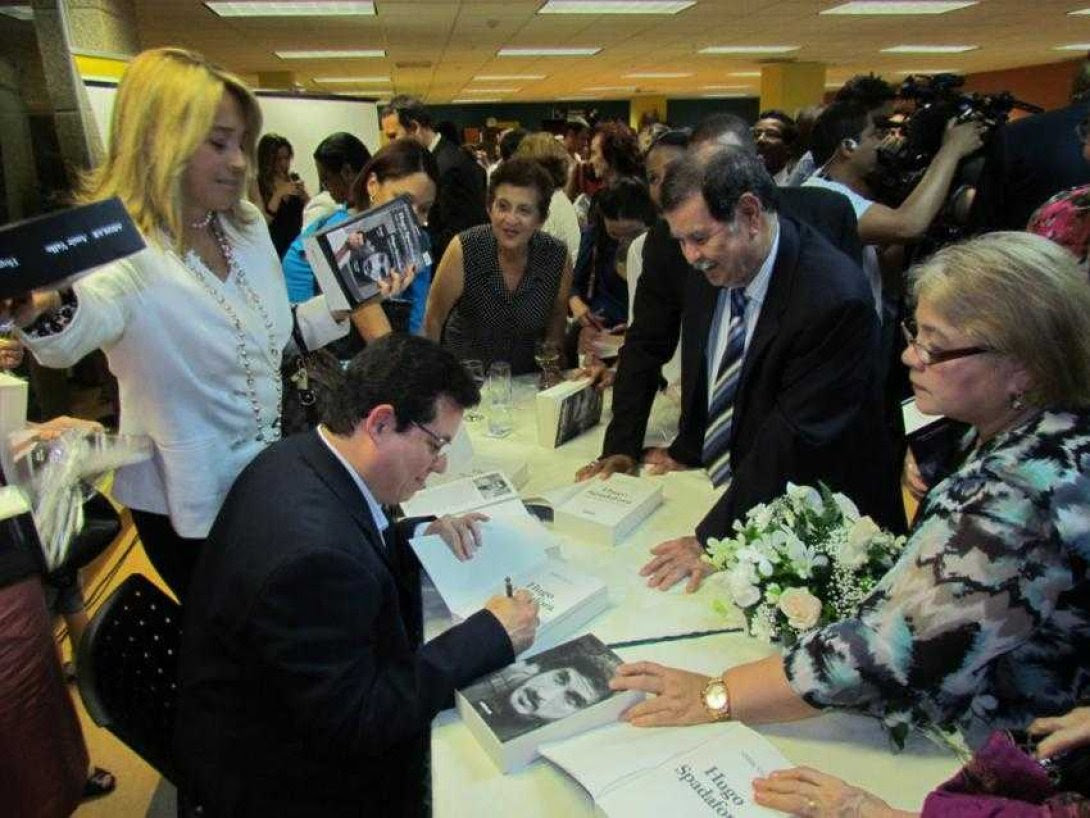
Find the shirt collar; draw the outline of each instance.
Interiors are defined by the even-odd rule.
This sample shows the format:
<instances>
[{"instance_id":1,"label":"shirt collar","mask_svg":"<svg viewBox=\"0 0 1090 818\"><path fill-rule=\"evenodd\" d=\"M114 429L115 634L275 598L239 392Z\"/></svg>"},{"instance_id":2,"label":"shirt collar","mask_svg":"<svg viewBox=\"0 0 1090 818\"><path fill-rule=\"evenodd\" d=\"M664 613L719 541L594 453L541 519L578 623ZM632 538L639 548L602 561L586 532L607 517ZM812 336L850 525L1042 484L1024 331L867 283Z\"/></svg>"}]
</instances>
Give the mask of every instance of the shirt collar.
<instances>
[{"instance_id":1,"label":"shirt collar","mask_svg":"<svg viewBox=\"0 0 1090 818\"><path fill-rule=\"evenodd\" d=\"M434 153L440 141L441 137L441 133L435 133L435 134L429 144L428 147L429 152Z\"/></svg>"},{"instance_id":2,"label":"shirt collar","mask_svg":"<svg viewBox=\"0 0 1090 818\"><path fill-rule=\"evenodd\" d=\"M325 427L320 425L318 429L318 434L323 443L332 453L342 465L359 488L365 500L375 525L380 534L389 526L389 522L380 505L377 501L357 470L353 467L327 438L330 433Z\"/></svg>"},{"instance_id":3,"label":"shirt collar","mask_svg":"<svg viewBox=\"0 0 1090 818\"><path fill-rule=\"evenodd\" d=\"M767 293L772 272L777 257L780 240L780 230L777 218L773 223L773 239L768 253L757 274L745 289L747 304L751 307L761 305Z\"/></svg>"}]
</instances>

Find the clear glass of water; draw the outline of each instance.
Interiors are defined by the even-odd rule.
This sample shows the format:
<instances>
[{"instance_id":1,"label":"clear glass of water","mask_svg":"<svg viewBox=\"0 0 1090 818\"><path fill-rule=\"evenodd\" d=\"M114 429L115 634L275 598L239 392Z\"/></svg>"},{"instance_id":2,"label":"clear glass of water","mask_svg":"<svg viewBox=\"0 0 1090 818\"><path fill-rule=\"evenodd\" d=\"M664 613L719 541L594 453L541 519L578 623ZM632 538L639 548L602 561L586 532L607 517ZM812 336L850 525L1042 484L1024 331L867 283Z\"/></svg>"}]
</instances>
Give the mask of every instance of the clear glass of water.
<instances>
[{"instance_id":1,"label":"clear glass of water","mask_svg":"<svg viewBox=\"0 0 1090 818\"><path fill-rule=\"evenodd\" d=\"M465 359L460 362L480 391L484 385L486 380L485 375L484 365L482 361L477 359ZM478 411L476 407L470 407L464 414L464 420L467 422L476 422L482 419L483 415Z\"/></svg>"},{"instance_id":2,"label":"clear glass of water","mask_svg":"<svg viewBox=\"0 0 1090 818\"><path fill-rule=\"evenodd\" d=\"M485 403L488 425L487 434L491 437L504 438L513 431L513 391L510 365L506 362L495 362L488 368Z\"/></svg>"}]
</instances>

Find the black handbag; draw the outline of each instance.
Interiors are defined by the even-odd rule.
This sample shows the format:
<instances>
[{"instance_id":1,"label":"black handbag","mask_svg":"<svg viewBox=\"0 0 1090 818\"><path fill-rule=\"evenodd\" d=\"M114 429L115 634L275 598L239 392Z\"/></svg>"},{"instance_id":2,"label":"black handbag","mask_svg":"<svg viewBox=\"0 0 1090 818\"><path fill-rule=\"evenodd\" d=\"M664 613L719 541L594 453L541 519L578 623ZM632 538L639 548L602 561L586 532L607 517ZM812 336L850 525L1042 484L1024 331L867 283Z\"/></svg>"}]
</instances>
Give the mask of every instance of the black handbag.
<instances>
[{"instance_id":1,"label":"black handbag","mask_svg":"<svg viewBox=\"0 0 1090 818\"><path fill-rule=\"evenodd\" d=\"M312 351L296 353L285 356L281 368L283 391L281 414L281 430L283 437L314 429L320 423L331 396L343 381L344 377L343 369L337 357L324 348ZM293 333L298 349L305 349L297 327L293 327Z\"/></svg>"}]
</instances>

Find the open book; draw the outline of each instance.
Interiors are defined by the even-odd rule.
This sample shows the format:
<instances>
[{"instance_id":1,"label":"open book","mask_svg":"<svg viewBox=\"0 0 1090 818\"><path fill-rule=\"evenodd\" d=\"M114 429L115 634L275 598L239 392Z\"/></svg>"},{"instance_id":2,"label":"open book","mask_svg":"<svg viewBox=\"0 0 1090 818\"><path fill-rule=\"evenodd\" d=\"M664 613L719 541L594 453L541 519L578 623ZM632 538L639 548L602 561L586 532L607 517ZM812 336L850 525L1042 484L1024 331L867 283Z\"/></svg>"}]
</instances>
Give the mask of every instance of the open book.
<instances>
[{"instance_id":1,"label":"open book","mask_svg":"<svg viewBox=\"0 0 1090 818\"><path fill-rule=\"evenodd\" d=\"M455 694L459 713L470 731L501 770L507 772L523 766L536 758L540 744L569 737L601 725L614 722L623 711L643 697L638 691L612 692L607 685L622 660L593 635L586 635L540 654L530 660L522 660L476 681Z\"/></svg>"},{"instance_id":2,"label":"open book","mask_svg":"<svg viewBox=\"0 0 1090 818\"><path fill-rule=\"evenodd\" d=\"M493 471L472 475L423 489L415 493L412 498L402 504L402 511L406 517L428 516L459 515L474 511L480 511L487 514L509 512L516 506L520 511L524 511L513 483L502 471Z\"/></svg>"},{"instance_id":3,"label":"open book","mask_svg":"<svg viewBox=\"0 0 1090 818\"><path fill-rule=\"evenodd\" d=\"M408 198L400 196L387 203L371 209L349 220L321 230L304 239L305 254L331 310L351 310L376 295L381 281L395 271L404 272L413 266L418 270L430 263L430 256L424 248L424 238Z\"/></svg>"},{"instance_id":4,"label":"open book","mask_svg":"<svg viewBox=\"0 0 1090 818\"><path fill-rule=\"evenodd\" d=\"M480 609L490 597L504 591L506 578L510 578L514 588L527 588L539 604L539 625L534 643L527 652L527 656L546 650L567 638L608 607L609 599L605 584L597 578L579 571L549 555L550 535L537 520L527 515L521 518L494 518L482 524L483 544L469 561L459 561L440 537L435 535L412 538L411 545L447 607L457 619L464 620Z\"/></svg>"},{"instance_id":5,"label":"open book","mask_svg":"<svg viewBox=\"0 0 1090 818\"><path fill-rule=\"evenodd\" d=\"M591 379L584 378L573 381L565 381L538 393L535 399L536 421L539 445L554 449L600 423L603 401L602 392L594 387Z\"/></svg>"},{"instance_id":6,"label":"open book","mask_svg":"<svg viewBox=\"0 0 1090 818\"><path fill-rule=\"evenodd\" d=\"M666 816L731 816L735 818L782 818L783 813L753 803L751 781L775 770L794 766L762 736L737 721L684 727L645 729L621 722L540 747L540 754L566 771L587 790L602 813L611 818L662 818Z\"/></svg>"}]
</instances>

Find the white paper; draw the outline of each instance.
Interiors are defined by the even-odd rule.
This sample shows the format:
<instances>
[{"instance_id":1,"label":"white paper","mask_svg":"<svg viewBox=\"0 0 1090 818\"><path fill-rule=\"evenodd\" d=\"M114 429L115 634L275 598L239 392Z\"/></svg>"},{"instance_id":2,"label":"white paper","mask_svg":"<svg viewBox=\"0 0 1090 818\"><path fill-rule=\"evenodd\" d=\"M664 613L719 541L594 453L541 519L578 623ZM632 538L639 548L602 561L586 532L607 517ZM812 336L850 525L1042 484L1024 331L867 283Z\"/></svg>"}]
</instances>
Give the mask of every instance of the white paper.
<instances>
[{"instance_id":1,"label":"white paper","mask_svg":"<svg viewBox=\"0 0 1090 818\"><path fill-rule=\"evenodd\" d=\"M487 508L501 502L517 499L517 490L506 475L498 470L423 489L401 505L406 517L456 515L478 510L488 513Z\"/></svg>"}]
</instances>

